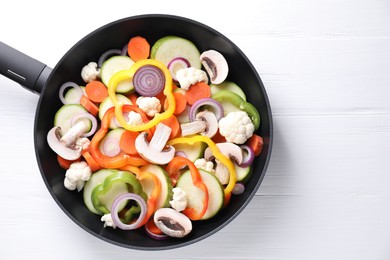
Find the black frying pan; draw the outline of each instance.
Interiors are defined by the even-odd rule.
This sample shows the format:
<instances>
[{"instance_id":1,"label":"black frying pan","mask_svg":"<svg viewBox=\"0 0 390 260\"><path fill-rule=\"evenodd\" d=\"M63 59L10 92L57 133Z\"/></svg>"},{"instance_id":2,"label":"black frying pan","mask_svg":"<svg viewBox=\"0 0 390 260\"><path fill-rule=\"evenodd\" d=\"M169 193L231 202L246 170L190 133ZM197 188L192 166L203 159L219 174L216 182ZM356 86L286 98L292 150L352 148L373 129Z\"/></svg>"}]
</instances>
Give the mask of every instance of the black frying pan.
<instances>
[{"instance_id":1,"label":"black frying pan","mask_svg":"<svg viewBox=\"0 0 390 260\"><path fill-rule=\"evenodd\" d=\"M111 243L128 248L147 250L154 250L175 248L187 245L205 238L216 232L233 220L244 208L254 196L264 177L271 153L272 139L272 120L269 102L263 85L254 67L238 47L223 35L211 28L195 21L180 17L167 15L143 15L123 19L113 22L94 31L82 39L70 49L53 69L32 58L25 55L0 42L0 73L19 83L23 86L40 95L35 121L34 132L35 151L39 167L44 181L51 195L64 212L77 224L85 230L97 237ZM117 49L123 47L131 37L138 35L143 36L152 44L161 37L169 35L181 36L193 42L201 52L210 49L215 49L222 53L228 61L230 69L228 79L242 87L250 102L255 105L261 116L261 124L257 133L264 138L264 147L260 156L255 159L253 166L251 179L246 185L246 192L239 196L233 196L228 206L221 211L216 217L206 221L198 221L194 223L193 231L187 237L180 239L170 239L163 241L157 241L150 238L144 230L125 231L109 228L104 228L99 216L90 213L84 205L81 192L69 191L63 186L64 176L57 162L55 153L47 146L46 137L48 131L52 128L55 113L62 104L58 97L59 88L63 82L73 81L81 85L85 84L80 77L81 68L90 61L96 61L103 52L109 49Z\"/></svg>"}]
</instances>

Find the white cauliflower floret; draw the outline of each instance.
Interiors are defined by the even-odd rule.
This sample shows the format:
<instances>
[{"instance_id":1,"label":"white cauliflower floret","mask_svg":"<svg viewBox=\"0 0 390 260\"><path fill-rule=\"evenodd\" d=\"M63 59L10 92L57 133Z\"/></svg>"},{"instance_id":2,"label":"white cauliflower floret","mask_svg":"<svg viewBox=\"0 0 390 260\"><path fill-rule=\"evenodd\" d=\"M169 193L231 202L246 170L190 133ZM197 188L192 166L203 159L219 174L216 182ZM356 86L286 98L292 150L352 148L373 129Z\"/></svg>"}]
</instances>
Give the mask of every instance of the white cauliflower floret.
<instances>
[{"instance_id":1,"label":"white cauliflower floret","mask_svg":"<svg viewBox=\"0 0 390 260\"><path fill-rule=\"evenodd\" d=\"M204 158L200 158L200 159L195 160L194 164L198 169L202 169L209 172L214 172L214 165L212 161L208 161Z\"/></svg>"},{"instance_id":2,"label":"white cauliflower floret","mask_svg":"<svg viewBox=\"0 0 390 260\"><path fill-rule=\"evenodd\" d=\"M140 125L143 124L142 118L140 114L136 112L132 111L130 111L128 115L128 124L134 126Z\"/></svg>"},{"instance_id":3,"label":"white cauliflower floret","mask_svg":"<svg viewBox=\"0 0 390 260\"><path fill-rule=\"evenodd\" d=\"M197 69L193 67L188 67L190 68L185 68L181 69L176 72L176 77L182 89L188 90L190 86L198 82L203 82L208 83L208 79L207 74L203 70Z\"/></svg>"},{"instance_id":4,"label":"white cauliflower floret","mask_svg":"<svg viewBox=\"0 0 390 260\"><path fill-rule=\"evenodd\" d=\"M77 139L75 144L77 148L78 147L81 147L83 151L84 150L88 149L88 148L90 144L90 140L88 138L84 137L83 138L79 138Z\"/></svg>"},{"instance_id":5,"label":"white cauliflower floret","mask_svg":"<svg viewBox=\"0 0 390 260\"><path fill-rule=\"evenodd\" d=\"M104 222L104 227L108 227L107 226L111 227L115 229L116 227L116 226L112 218L112 217L111 213L107 213L109 214L105 214L101 217L101 221Z\"/></svg>"},{"instance_id":6,"label":"white cauliflower floret","mask_svg":"<svg viewBox=\"0 0 390 260\"><path fill-rule=\"evenodd\" d=\"M172 208L179 212L183 210L187 207L187 197L186 192L182 189L178 187L176 187L172 189L173 193L173 196L171 201L169 201L170 204Z\"/></svg>"},{"instance_id":7,"label":"white cauliflower floret","mask_svg":"<svg viewBox=\"0 0 390 260\"><path fill-rule=\"evenodd\" d=\"M99 76L100 78L100 70L96 67L98 67L98 64L95 62L90 62L82 68L81 75L82 79L87 83L96 80Z\"/></svg>"},{"instance_id":8,"label":"white cauliflower floret","mask_svg":"<svg viewBox=\"0 0 390 260\"><path fill-rule=\"evenodd\" d=\"M71 190L75 190L77 186L77 191L79 191L84 187L84 183L90 179L92 172L90 168L86 162L84 161L80 161L82 162L75 162L71 164L69 168L66 172L64 181L64 185L67 189Z\"/></svg>"},{"instance_id":9,"label":"white cauliflower floret","mask_svg":"<svg viewBox=\"0 0 390 260\"><path fill-rule=\"evenodd\" d=\"M144 97L142 96L137 98L136 103L140 109L144 111L148 116L153 117L155 116L155 114L160 112L161 108L161 104L159 100L155 97Z\"/></svg>"},{"instance_id":10,"label":"white cauliflower floret","mask_svg":"<svg viewBox=\"0 0 390 260\"><path fill-rule=\"evenodd\" d=\"M255 128L250 118L246 112L242 111L235 111L229 113L219 121L219 131L221 135L225 137L227 141L232 143L241 144L245 143L248 138L252 136Z\"/></svg>"}]
</instances>

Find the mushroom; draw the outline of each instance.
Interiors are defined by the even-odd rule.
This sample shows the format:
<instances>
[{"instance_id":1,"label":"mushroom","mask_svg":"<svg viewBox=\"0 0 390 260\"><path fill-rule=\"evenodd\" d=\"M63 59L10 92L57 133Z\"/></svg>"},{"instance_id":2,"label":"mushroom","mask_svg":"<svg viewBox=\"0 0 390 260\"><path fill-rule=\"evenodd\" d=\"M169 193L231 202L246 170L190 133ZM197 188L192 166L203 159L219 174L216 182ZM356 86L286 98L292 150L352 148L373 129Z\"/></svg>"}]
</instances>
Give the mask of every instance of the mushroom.
<instances>
[{"instance_id":1,"label":"mushroom","mask_svg":"<svg viewBox=\"0 0 390 260\"><path fill-rule=\"evenodd\" d=\"M205 110L196 114L195 120L191 122L181 124L181 130L182 136L186 136L199 133L203 135L211 138L212 137L217 133L218 129L218 122L217 118L213 112L206 110Z\"/></svg>"},{"instance_id":2,"label":"mushroom","mask_svg":"<svg viewBox=\"0 0 390 260\"><path fill-rule=\"evenodd\" d=\"M76 143L81 135L85 132L85 125L83 122L79 122L68 131L65 135L61 137L61 128L58 126L53 127L47 134L47 140L48 144L53 151L63 158L69 160L75 160L79 158L83 149L83 144Z\"/></svg>"},{"instance_id":3,"label":"mushroom","mask_svg":"<svg viewBox=\"0 0 390 260\"><path fill-rule=\"evenodd\" d=\"M226 142L222 143L218 143L216 144L221 153L230 158L237 164L241 164L243 160L243 152L241 148L237 145L232 143ZM230 178L229 172L225 165L220 162L219 160L215 160L216 162L215 175L221 183L223 185L227 184L229 182L229 178ZM213 158L212 152L211 152L210 148L206 148L205 152L204 153L204 158L207 160L212 160Z\"/></svg>"},{"instance_id":4,"label":"mushroom","mask_svg":"<svg viewBox=\"0 0 390 260\"><path fill-rule=\"evenodd\" d=\"M172 146L168 146L166 149L166 144L170 136L171 132L171 128L167 126L160 122L157 126L152 138L149 143L146 138L148 136L147 132L143 132L139 134L135 141L135 146L139 154L146 160L152 163L161 165L166 164L171 161L175 154L175 148Z\"/></svg>"},{"instance_id":5,"label":"mushroom","mask_svg":"<svg viewBox=\"0 0 390 260\"><path fill-rule=\"evenodd\" d=\"M192 229L192 223L190 219L185 215L171 208L160 208L155 212L154 217L154 221L157 227L165 234L169 236L174 237L180 238L185 236L189 234Z\"/></svg>"},{"instance_id":6,"label":"mushroom","mask_svg":"<svg viewBox=\"0 0 390 260\"><path fill-rule=\"evenodd\" d=\"M216 144L221 153L228 157L232 159L239 165L242 163L243 159L243 152L241 148L237 145L233 143L227 142L223 142L225 143L218 143ZM210 148L206 148L205 152L204 153L204 158L207 160L212 160L213 156Z\"/></svg>"},{"instance_id":7,"label":"mushroom","mask_svg":"<svg viewBox=\"0 0 390 260\"><path fill-rule=\"evenodd\" d=\"M204 52L200 55L200 59L210 78L211 83L215 84L219 84L223 82L227 77L229 69L228 64L226 60L222 54L217 51L213 50L209 50Z\"/></svg>"}]
</instances>

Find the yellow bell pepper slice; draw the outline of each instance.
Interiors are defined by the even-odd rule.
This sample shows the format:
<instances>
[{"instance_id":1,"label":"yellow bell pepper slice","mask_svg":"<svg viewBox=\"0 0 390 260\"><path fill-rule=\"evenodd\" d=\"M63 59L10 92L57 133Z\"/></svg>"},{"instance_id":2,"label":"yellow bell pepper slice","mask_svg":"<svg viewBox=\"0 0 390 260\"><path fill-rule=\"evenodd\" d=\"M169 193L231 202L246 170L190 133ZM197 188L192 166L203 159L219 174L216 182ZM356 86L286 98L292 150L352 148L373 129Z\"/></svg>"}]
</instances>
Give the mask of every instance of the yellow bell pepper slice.
<instances>
[{"instance_id":1,"label":"yellow bell pepper slice","mask_svg":"<svg viewBox=\"0 0 390 260\"><path fill-rule=\"evenodd\" d=\"M233 163L230 159L220 152L220 151L217 145L208 137L200 135L194 135L196 136L188 137L179 137L171 140L167 143L168 145L183 144L189 144L191 145L197 142L202 142L206 143L211 150L212 153L214 157L222 163L228 169L229 173L229 181L227 185L224 190L225 198L229 198L232 191L236 183L236 173L235 168Z\"/></svg>"},{"instance_id":2,"label":"yellow bell pepper slice","mask_svg":"<svg viewBox=\"0 0 390 260\"><path fill-rule=\"evenodd\" d=\"M129 70L124 70L120 71L112 76L108 84L108 93L111 100L115 107L115 116L121 126L127 130L137 132L146 130L151 128L156 125L163 120L168 118L173 115L176 106L176 102L174 96L172 92L172 78L170 73L166 66L161 62L157 60L151 59L143 59L135 62ZM139 125L130 125L126 120L123 115L122 111L123 103L118 101L116 94L116 89L118 85L121 81L128 80L132 80L135 73L139 68L146 65L151 65L155 66L160 69L163 73L165 77L165 84L163 92L166 97L168 104L168 108L162 113L157 113L149 122Z\"/></svg>"}]
</instances>

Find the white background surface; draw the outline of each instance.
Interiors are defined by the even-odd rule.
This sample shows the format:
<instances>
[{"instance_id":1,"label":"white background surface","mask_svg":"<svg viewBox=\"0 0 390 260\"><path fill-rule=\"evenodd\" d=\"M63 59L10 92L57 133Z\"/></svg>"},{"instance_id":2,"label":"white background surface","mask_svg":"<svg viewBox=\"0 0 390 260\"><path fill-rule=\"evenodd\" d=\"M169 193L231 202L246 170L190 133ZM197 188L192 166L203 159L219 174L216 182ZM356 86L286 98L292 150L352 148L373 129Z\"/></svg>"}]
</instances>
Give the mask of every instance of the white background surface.
<instances>
[{"instance_id":1,"label":"white background surface","mask_svg":"<svg viewBox=\"0 0 390 260\"><path fill-rule=\"evenodd\" d=\"M70 47L89 32L109 22L128 16L149 13L176 14L197 20L214 28L228 37L240 47L256 67L264 83L272 105L274 120L274 146L272 159L266 176L256 196L239 217L215 235L191 246L163 252L144 252L120 248L102 241L85 232L70 220L55 203L43 183L35 160L33 140L33 122L38 96L30 93L6 78L0 76L0 141L1 182L0 187L0 259L279 259L362 259L383 260L390 259L390 8L389 0L339 0L321 1L299 0L242 1L238 4L228 4L221 1L79 1L15 1L2 4L0 11L0 40L53 67Z\"/></svg>"}]
</instances>

